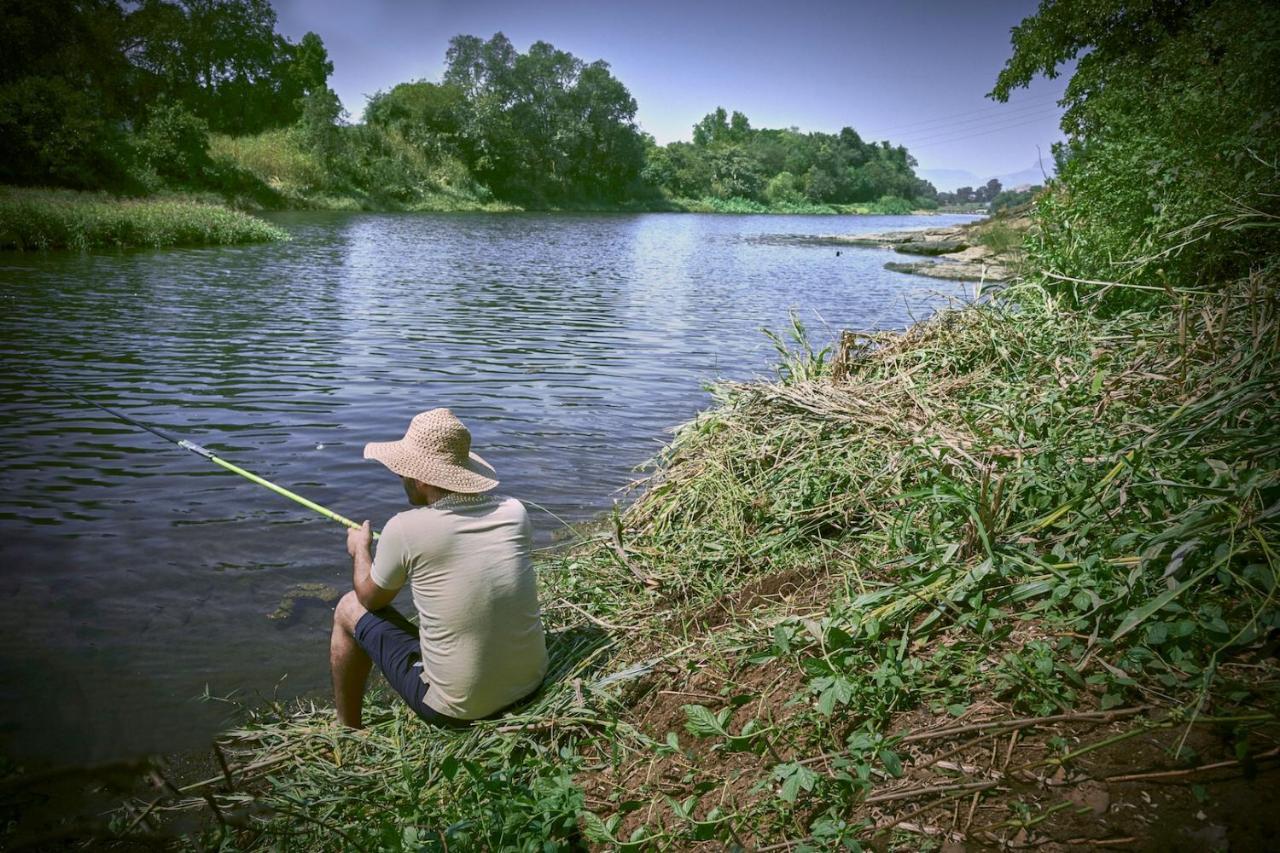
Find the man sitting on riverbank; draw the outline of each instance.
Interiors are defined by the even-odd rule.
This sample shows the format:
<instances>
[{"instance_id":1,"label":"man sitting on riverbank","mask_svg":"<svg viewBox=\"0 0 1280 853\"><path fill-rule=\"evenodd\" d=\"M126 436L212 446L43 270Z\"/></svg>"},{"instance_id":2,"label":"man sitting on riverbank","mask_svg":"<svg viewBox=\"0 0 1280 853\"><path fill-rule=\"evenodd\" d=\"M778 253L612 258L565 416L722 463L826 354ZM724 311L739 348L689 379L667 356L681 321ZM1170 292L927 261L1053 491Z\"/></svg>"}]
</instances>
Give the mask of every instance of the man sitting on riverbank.
<instances>
[{"instance_id":1,"label":"man sitting on riverbank","mask_svg":"<svg viewBox=\"0 0 1280 853\"><path fill-rule=\"evenodd\" d=\"M383 527L375 556L371 554L372 534L369 522L348 532L348 551L353 559L353 589L341 599L335 611L331 647L331 668L338 720L351 728L362 728L362 701L373 662L419 717L434 724L452 727L495 715L537 691L546 673L547 656L531 559L531 524L520 501L488 494L498 483L494 470L470 450L471 434L448 409L435 409L415 416L402 440L367 444L363 457L376 460L401 477L407 497L414 508L397 514ZM419 620L416 628L389 604L408 581Z\"/></svg>"}]
</instances>

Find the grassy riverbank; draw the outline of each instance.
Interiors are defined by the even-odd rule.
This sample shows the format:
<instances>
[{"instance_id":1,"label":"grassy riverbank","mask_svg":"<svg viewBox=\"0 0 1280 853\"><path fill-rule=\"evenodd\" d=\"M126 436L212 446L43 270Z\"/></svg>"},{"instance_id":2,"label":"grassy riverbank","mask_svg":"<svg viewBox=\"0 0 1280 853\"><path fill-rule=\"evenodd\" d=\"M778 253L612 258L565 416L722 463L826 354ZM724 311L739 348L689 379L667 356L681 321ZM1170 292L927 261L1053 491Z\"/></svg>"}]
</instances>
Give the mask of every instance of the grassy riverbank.
<instances>
[{"instance_id":1,"label":"grassy riverbank","mask_svg":"<svg viewBox=\"0 0 1280 853\"><path fill-rule=\"evenodd\" d=\"M1215 291L1099 316L1035 280L1012 284L987 303L945 312L904 332L844 337L835 354L813 352L798 329L775 381L719 387L716 407L680 429L646 493L598 538L541 566L553 665L545 692L528 708L463 734L428 730L382 693L370 699L365 733L342 731L327 707L272 705L220 741L230 771L161 801L207 813L209 837L249 848L377 849L554 849L578 838L627 849L739 844L753 850L857 843L925 850L950 839L990 845L1136 838L1187 846L1208 826L1246 849L1275 829L1265 807L1241 818L1240 803L1267 803L1267 781L1251 777L1276 769L1280 676L1276 663L1280 466L1277 265ZM135 832L152 821L136 810L119 824ZM1152 788L1151 774L1177 782Z\"/></svg>"},{"instance_id":2,"label":"grassy riverbank","mask_svg":"<svg viewBox=\"0 0 1280 853\"><path fill-rule=\"evenodd\" d=\"M179 196L138 199L63 190L0 188L0 249L75 249L220 245L288 239L285 232L251 215L222 206Z\"/></svg>"}]
</instances>

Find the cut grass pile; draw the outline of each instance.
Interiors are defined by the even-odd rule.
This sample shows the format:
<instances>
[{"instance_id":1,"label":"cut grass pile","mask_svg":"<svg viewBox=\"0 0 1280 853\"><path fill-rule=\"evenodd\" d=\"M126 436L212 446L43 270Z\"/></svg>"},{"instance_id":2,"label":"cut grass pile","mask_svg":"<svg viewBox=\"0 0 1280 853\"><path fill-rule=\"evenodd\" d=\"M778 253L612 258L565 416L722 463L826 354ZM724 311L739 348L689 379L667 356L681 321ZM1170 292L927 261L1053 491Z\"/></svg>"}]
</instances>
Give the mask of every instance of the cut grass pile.
<instances>
[{"instance_id":1,"label":"cut grass pile","mask_svg":"<svg viewBox=\"0 0 1280 853\"><path fill-rule=\"evenodd\" d=\"M1276 265L1210 294L1176 294L1160 305L1101 315L1067 305L1034 281L1012 285L983 303L943 312L903 333L845 334L834 352L812 350L798 325L776 381L720 386L716 407L679 430L644 494L592 541L543 565L543 600L554 666L542 695L515 713L461 733L428 730L383 691L370 697L364 733L342 731L327 707L271 705L219 742L226 771L127 807L113 827L121 835L165 833L171 812L200 808L210 817L199 843L241 848L366 850L569 849L585 841L619 849L723 849L934 848L946 840L988 845L1090 844L1128 838L1194 845L1179 833L1228 794L1264 807L1277 757L1277 536L1280 525L1280 344ZM1152 799L1144 784L1172 778L1184 799Z\"/></svg>"},{"instance_id":2,"label":"cut grass pile","mask_svg":"<svg viewBox=\"0 0 1280 853\"><path fill-rule=\"evenodd\" d=\"M253 216L221 206L180 198L123 199L103 194L61 190L0 188L0 249L76 249L220 245L289 239L287 233Z\"/></svg>"}]
</instances>

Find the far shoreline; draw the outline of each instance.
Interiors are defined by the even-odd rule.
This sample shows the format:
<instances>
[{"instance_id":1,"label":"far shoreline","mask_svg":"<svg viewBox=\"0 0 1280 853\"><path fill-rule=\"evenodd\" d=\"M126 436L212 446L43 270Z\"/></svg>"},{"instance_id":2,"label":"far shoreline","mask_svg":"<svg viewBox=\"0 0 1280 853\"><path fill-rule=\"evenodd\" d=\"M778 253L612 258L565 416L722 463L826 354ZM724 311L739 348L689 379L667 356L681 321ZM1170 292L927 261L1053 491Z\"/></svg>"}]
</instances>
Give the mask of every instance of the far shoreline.
<instances>
[{"instance_id":1,"label":"far shoreline","mask_svg":"<svg viewBox=\"0 0 1280 853\"><path fill-rule=\"evenodd\" d=\"M47 188L0 186L0 252L8 252L199 247L287 241L290 236L263 217L278 213L513 214L593 214L597 215L653 213L787 216L891 216L988 215L982 211L906 209L897 204L868 203L844 205L791 204L767 205L745 199L674 199L601 204L526 206L498 202L461 204L453 199L432 200L401 206L363 204L352 198L313 198L304 203L276 206L238 205L212 194L172 193L135 197L97 192Z\"/></svg>"}]
</instances>

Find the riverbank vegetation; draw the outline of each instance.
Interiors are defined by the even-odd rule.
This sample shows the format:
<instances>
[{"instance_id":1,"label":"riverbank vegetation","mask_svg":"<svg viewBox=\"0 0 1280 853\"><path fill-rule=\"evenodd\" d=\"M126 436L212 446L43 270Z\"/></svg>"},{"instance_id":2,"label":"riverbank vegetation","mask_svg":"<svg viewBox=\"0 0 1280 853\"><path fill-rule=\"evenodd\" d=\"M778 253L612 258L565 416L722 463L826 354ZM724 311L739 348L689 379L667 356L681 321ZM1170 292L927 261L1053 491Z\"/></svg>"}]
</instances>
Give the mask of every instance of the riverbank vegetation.
<instances>
[{"instance_id":1,"label":"riverbank vegetation","mask_svg":"<svg viewBox=\"0 0 1280 853\"><path fill-rule=\"evenodd\" d=\"M0 187L0 249L76 249L224 245L289 239L287 233L255 217L220 205L181 197L161 197L122 200L105 194L57 190L37 190Z\"/></svg>"},{"instance_id":2,"label":"riverbank vegetation","mask_svg":"<svg viewBox=\"0 0 1280 853\"><path fill-rule=\"evenodd\" d=\"M903 146L865 141L848 126L836 134L753 128L744 114L718 108L693 127L693 141L659 146L635 125L637 102L605 61L587 62L540 40L521 53L501 32L486 40L462 34L451 40L440 82L408 81L370 96L359 123L350 123L327 80L333 68L320 36L310 32L295 43L275 33L276 17L269 4L240 0L194 5L164 0L132 6L106 0L91 4L64 2L23 6L5 14L15 51L0 67L0 183L108 191L125 197L186 190L217 194L235 206L407 210L686 210L706 212L905 212L933 206L934 188L914 175L915 161Z\"/></svg>"}]
</instances>

